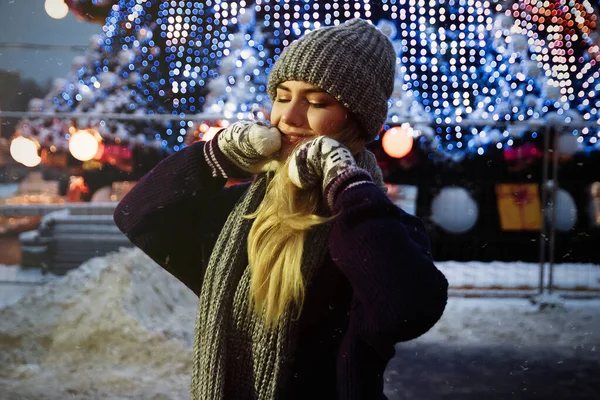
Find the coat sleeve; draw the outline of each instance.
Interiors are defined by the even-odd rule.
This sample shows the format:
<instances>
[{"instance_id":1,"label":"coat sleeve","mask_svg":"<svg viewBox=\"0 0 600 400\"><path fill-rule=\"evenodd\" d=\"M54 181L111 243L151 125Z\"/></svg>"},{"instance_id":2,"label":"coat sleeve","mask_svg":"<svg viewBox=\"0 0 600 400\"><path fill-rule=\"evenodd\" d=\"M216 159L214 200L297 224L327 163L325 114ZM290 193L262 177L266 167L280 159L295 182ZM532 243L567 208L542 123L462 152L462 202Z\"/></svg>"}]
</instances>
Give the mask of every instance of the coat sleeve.
<instances>
[{"instance_id":1,"label":"coat sleeve","mask_svg":"<svg viewBox=\"0 0 600 400\"><path fill-rule=\"evenodd\" d=\"M348 280L353 290L353 296L350 314L350 322L371 346L384 352L396 343L413 339L428 331L440 318L446 306L448 285L446 278L435 266L431 255L428 235L421 220L396 207L379 188L372 184L362 184L349 187L336 198L333 211L338 215L334 221L330 239L331 253L333 260Z\"/></svg>"},{"instance_id":2,"label":"coat sleeve","mask_svg":"<svg viewBox=\"0 0 600 400\"><path fill-rule=\"evenodd\" d=\"M204 142L198 142L174 154L162 161L141 179L121 201L115 209L114 220L121 231L138 247L165 269L181 281L198 295L200 291L204 270L217 237L230 211L235 203L246 189L246 183L225 188L226 179L214 176L213 171L207 162L204 152L208 145Z\"/></svg>"}]
</instances>

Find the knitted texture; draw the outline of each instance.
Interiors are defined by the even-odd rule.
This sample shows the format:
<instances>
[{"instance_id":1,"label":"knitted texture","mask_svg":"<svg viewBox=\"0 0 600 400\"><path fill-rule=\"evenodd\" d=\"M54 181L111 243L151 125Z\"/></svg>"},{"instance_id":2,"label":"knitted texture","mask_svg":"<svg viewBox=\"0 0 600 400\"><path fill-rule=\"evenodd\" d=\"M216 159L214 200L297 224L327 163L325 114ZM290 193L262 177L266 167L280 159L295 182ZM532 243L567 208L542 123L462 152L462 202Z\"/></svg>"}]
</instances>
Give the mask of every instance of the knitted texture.
<instances>
[{"instance_id":1,"label":"knitted texture","mask_svg":"<svg viewBox=\"0 0 600 400\"><path fill-rule=\"evenodd\" d=\"M336 98L356 116L363 130L367 141L376 138L387 117L389 99L393 91L396 60L396 53L390 41L380 30L364 20L354 19L337 26L321 28L311 32L294 42L284 50L273 66L268 79L268 92L272 102L276 97L276 89L280 83L291 80L304 81L317 86Z\"/></svg>"},{"instance_id":2,"label":"knitted texture","mask_svg":"<svg viewBox=\"0 0 600 400\"><path fill-rule=\"evenodd\" d=\"M266 174L261 174L253 183L246 194L230 214L213 250L200 295L196 328L191 394L191 399L259 399L279 399L287 381L293 353L297 323L292 320L293 310L288 310L275 328L270 329L263 322L263 318L256 315L248 308L248 297L250 281L246 246L238 245L246 242L253 221L242 217L256 210L263 197L267 182ZM310 280L316 267L322 263L327 251L327 237L331 226L324 224L311 231L307 238L310 245L303 255L302 273L306 280Z\"/></svg>"},{"instance_id":3,"label":"knitted texture","mask_svg":"<svg viewBox=\"0 0 600 400\"><path fill-rule=\"evenodd\" d=\"M373 181L367 171L358 167L356 162L350 151L343 145L337 141L326 136L321 136L300 146L294 151L289 166L289 175L292 182L297 186L305 189L313 187L318 184L321 184L324 195L330 208L333 206L334 196L330 193L332 188L331 184L334 180L341 183L349 179L355 179L359 177L361 181L368 182ZM339 177L343 177L343 179L334 179Z\"/></svg>"},{"instance_id":4,"label":"knitted texture","mask_svg":"<svg viewBox=\"0 0 600 400\"><path fill-rule=\"evenodd\" d=\"M267 174L259 174L229 215L211 254L199 299L194 348L191 390L191 400L249 399L272 400L285 398L286 385L289 381L294 358L298 326L298 321L294 318L296 310L288 309L274 329L265 325L264 320L249 309L250 272L245 244L253 221L243 217L255 211L264 197L268 179ZM320 224L308 233L302 257L302 273L307 284L311 281L317 268L323 263L329 249L328 240L331 224ZM366 164L358 164L378 177L377 166L374 158L366 157L360 159Z\"/></svg>"},{"instance_id":5,"label":"knitted texture","mask_svg":"<svg viewBox=\"0 0 600 400\"><path fill-rule=\"evenodd\" d=\"M234 164L240 169L250 175L259 172L266 158L279 151L281 144L281 134L277 128L272 127L270 128L255 122L247 121L239 121L222 130L215 138L222 153ZM210 158L206 161L211 162Z\"/></svg>"}]
</instances>

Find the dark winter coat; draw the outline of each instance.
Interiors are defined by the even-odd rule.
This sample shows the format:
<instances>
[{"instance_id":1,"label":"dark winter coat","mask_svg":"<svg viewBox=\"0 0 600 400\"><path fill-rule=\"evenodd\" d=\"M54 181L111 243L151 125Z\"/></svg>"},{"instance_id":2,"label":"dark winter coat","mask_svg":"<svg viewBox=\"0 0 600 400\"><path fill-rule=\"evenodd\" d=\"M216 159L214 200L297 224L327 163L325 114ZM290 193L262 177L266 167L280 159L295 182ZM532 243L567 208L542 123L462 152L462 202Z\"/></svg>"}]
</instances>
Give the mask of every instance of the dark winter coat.
<instances>
[{"instance_id":1,"label":"dark winter coat","mask_svg":"<svg viewBox=\"0 0 600 400\"><path fill-rule=\"evenodd\" d=\"M378 399L383 397L383 374L388 362L395 354L394 343L413 339L428 331L442 315L447 299L447 281L433 263L427 234L421 220L397 208L376 185L364 184L347 188L336 198L333 212L340 214L334 221L329 240L330 253L312 282L307 287L304 308L299 321L299 338L288 399ZM204 142L198 142L164 160L138 182L119 204L113 215L117 224L133 243L197 294L201 292L203 276L214 244L229 213L249 185L243 184L225 187L226 179L214 178L204 156Z\"/></svg>"}]
</instances>

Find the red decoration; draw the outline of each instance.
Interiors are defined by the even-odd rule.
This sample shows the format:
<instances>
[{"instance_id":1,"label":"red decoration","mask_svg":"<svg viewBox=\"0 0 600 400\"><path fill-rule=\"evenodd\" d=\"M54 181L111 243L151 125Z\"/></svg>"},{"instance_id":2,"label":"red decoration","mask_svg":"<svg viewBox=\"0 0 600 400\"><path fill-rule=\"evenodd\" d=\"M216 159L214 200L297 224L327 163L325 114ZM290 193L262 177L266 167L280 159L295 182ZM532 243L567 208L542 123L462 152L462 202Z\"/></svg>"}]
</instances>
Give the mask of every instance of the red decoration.
<instances>
[{"instance_id":1,"label":"red decoration","mask_svg":"<svg viewBox=\"0 0 600 400\"><path fill-rule=\"evenodd\" d=\"M524 170L530 167L535 161L543 156L542 150L541 150L531 143L527 143L518 147L509 147L505 148L503 155L509 171L516 172Z\"/></svg>"},{"instance_id":2,"label":"red decoration","mask_svg":"<svg viewBox=\"0 0 600 400\"><path fill-rule=\"evenodd\" d=\"M80 202L84 201L84 195L88 194L89 190L82 176L71 176L70 181L69 188L67 194L67 198L69 202Z\"/></svg>"},{"instance_id":3,"label":"red decoration","mask_svg":"<svg viewBox=\"0 0 600 400\"><path fill-rule=\"evenodd\" d=\"M504 159L509 162L512 161L534 159L538 158L542 156L541 150L537 148L533 143L527 143L523 145L518 147L507 147L504 151Z\"/></svg>"},{"instance_id":4,"label":"red decoration","mask_svg":"<svg viewBox=\"0 0 600 400\"><path fill-rule=\"evenodd\" d=\"M131 172L132 170L133 149L129 146L114 144L107 144L101 143L95 158L98 162L110 164L124 171Z\"/></svg>"},{"instance_id":5,"label":"red decoration","mask_svg":"<svg viewBox=\"0 0 600 400\"><path fill-rule=\"evenodd\" d=\"M103 144L100 148L96 157L95 158L99 160L113 164L119 160L125 160L127 161L132 159L132 148L128 146L124 146L111 144Z\"/></svg>"}]
</instances>

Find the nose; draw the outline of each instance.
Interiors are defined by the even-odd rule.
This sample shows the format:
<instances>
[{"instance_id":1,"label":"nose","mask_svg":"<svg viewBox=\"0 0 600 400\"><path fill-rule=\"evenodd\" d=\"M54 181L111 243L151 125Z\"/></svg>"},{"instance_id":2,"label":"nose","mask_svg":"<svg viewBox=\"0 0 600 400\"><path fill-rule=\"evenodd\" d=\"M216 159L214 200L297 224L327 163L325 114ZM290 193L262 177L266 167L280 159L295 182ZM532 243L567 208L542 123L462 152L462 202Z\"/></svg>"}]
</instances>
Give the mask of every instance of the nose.
<instances>
[{"instance_id":1,"label":"nose","mask_svg":"<svg viewBox=\"0 0 600 400\"><path fill-rule=\"evenodd\" d=\"M284 123L290 126L298 127L302 126L303 123L302 108L298 101L291 101L287 103L285 109L283 110L281 118Z\"/></svg>"}]
</instances>

